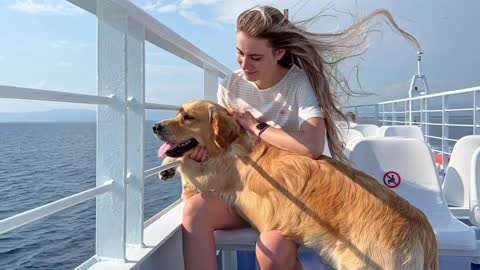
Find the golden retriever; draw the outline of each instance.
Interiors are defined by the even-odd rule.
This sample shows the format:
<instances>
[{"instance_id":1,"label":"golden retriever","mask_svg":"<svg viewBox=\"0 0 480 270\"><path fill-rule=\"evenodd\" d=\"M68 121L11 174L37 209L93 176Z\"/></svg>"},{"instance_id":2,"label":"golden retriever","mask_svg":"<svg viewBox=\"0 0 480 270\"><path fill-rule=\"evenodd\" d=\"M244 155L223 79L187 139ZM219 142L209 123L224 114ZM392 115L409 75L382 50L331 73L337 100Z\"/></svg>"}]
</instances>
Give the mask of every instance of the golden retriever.
<instances>
[{"instance_id":1,"label":"golden retriever","mask_svg":"<svg viewBox=\"0 0 480 270\"><path fill-rule=\"evenodd\" d=\"M421 211L365 173L325 156L316 160L276 148L261 141L251 141L247 134L222 106L208 101L193 101L182 106L174 118L161 121L154 125L154 131L158 138L166 142L160 150L168 155L181 161L178 169L182 176L183 196L187 199L196 192L209 191L218 192L224 200L237 210L240 215L259 231L278 230L290 239L316 251L338 269L415 269L434 270L438 268L437 244L433 230L425 215ZM199 143L206 148L209 158L206 162L197 162L181 156Z\"/></svg>"}]
</instances>

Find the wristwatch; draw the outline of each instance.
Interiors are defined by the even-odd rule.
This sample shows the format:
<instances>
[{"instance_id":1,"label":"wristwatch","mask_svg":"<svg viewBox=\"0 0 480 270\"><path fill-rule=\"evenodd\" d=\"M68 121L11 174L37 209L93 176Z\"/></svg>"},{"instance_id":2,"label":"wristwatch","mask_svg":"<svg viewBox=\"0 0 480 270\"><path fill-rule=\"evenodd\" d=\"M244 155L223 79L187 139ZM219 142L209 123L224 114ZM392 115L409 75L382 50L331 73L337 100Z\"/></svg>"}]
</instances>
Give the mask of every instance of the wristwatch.
<instances>
[{"instance_id":1,"label":"wristwatch","mask_svg":"<svg viewBox=\"0 0 480 270\"><path fill-rule=\"evenodd\" d=\"M258 136L259 138L261 134L269 127L271 126L269 125L265 122L260 122L262 123L257 124L256 127L255 127L258 132L257 138Z\"/></svg>"}]
</instances>

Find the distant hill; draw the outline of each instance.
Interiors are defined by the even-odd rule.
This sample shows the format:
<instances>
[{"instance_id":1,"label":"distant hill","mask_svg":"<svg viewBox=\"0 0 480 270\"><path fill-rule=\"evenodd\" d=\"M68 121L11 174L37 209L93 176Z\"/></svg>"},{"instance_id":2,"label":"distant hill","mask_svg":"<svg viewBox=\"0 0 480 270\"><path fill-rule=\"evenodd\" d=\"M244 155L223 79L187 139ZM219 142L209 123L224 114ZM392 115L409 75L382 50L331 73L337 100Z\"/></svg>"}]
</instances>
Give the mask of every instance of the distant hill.
<instances>
[{"instance_id":1,"label":"distant hill","mask_svg":"<svg viewBox=\"0 0 480 270\"><path fill-rule=\"evenodd\" d=\"M58 110L54 110L34 112L5 113L0 112L0 123L13 122L96 122L96 110L80 109L60 109ZM146 121L158 121L164 119L169 118L175 115L175 112L169 111L147 110L146 115Z\"/></svg>"}]
</instances>

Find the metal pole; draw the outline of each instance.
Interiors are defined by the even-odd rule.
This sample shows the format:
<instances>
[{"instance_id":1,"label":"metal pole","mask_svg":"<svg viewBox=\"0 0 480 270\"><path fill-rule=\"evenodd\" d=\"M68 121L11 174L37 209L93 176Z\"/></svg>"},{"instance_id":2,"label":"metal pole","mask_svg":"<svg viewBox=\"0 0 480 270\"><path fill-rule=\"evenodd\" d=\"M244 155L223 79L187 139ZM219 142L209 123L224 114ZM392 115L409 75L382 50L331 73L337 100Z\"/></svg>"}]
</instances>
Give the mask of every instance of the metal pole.
<instances>
[{"instance_id":1,"label":"metal pole","mask_svg":"<svg viewBox=\"0 0 480 270\"><path fill-rule=\"evenodd\" d=\"M423 53L424 52L419 52L421 51L417 52L417 75L421 76L422 75L421 70L421 56Z\"/></svg>"}]
</instances>

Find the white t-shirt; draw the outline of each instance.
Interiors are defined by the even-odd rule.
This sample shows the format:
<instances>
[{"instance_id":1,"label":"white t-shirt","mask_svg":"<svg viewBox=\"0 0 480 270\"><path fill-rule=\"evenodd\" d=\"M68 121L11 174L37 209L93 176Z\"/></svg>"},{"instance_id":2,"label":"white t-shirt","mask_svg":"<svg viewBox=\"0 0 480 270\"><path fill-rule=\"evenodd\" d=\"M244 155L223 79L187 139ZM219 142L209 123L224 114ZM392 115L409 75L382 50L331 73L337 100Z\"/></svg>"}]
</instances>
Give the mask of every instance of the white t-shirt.
<instances>
[{"instance_id":1,"label":"white t-shirt","mask_svg":"<svg viewBox=\"0 0 480 270\"><path fill-rule=\"evenodd\" d=\"M298 131L303 123L307 120L314 117L323 117L323 114L319 106L317 98L305 72L301 69L294 65L282 79L269 89L258 89L255 83L245 79L242 70L238 70L226 77L219 87L217 94L218 103L226 108L234 108L248 110L256 118L261 122L266 122L270 125L282 128L287 131ZM324 154L330 156L327 144L325 142Z\"/></svg>"}]
</instances>

